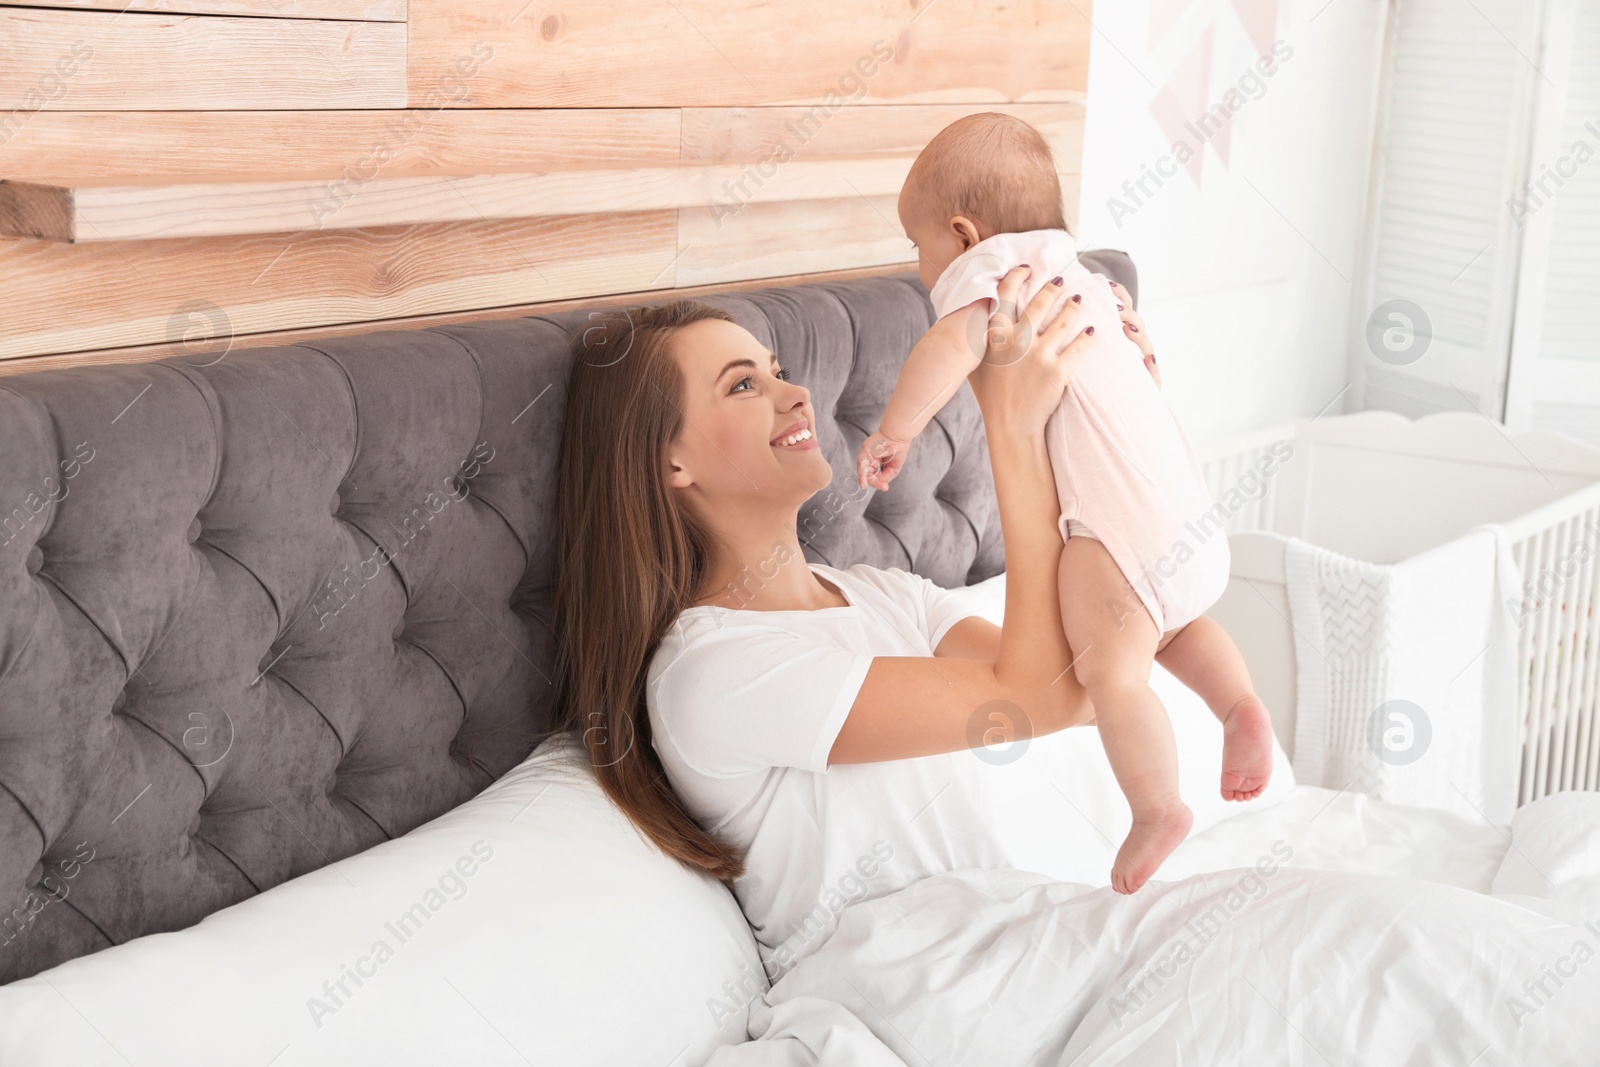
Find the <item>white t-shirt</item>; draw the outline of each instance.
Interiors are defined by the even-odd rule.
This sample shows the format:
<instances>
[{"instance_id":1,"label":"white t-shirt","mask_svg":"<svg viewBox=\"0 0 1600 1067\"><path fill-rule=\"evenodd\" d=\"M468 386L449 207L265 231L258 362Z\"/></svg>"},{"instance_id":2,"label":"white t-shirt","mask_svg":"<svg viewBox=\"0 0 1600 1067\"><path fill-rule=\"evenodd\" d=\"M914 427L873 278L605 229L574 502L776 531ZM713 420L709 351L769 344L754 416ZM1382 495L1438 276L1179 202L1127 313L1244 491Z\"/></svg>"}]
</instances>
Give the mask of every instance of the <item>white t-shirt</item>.
<instances>
[{"instance_id":1,"label":"white t-shirt","mask_svg":"<svg viewBox=\"0 0 1600 1067\"><path fill-rule=\"evenodd\" d=\"M826 765L830 751L875 656L929 656L951 626L973 612L955 594L904 570L857 565L843 571L813 563L810 570L838 587L850 605L812 610L758 611L699 606L684 610L652 658L647 677L647 703L654 747L675 790L706 829L748 850L746 874L734 884L735 894L754 931L768 976L775 979L826 941L845 905L894 892L926 876L960 869L1010 867L1008 855L993 833L993 805L978 762L968 751L877 763Z\"/></svg>"}]
</instances>

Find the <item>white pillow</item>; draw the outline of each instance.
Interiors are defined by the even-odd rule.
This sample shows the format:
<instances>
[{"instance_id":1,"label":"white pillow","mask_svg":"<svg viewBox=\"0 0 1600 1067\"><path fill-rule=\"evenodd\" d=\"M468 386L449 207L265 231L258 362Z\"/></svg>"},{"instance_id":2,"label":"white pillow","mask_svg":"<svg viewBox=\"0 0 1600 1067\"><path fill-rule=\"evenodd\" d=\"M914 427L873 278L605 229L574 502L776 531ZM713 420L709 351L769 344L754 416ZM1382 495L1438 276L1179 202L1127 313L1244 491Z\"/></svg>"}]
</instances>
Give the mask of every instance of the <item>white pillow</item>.
<instances>
[{"instance_id":1,"label":"white pillow","mask_svg":"<svg viewBox=\"0 0 1600 1067\"><path fill-rule=\"evenodd\" d=\"M989 784L997 832L1017 866L1065 881L1108 886L1111 864L1131 824L1131 814L1093 727L1080 727L1032 738L1020 750L1001 745L969 754L981 765ZM1275 805L1295 787L1291 762L1274 737L1272 778L1263 793L1251 801L1229 802L1219 795L1222 727L1201 699L1157 664L1152 669L1151 685L1170 715L1179 753L1180 793L1195 815L1191 837L1231 817ZM1005 574L955 592L977 613L998 625L1004 617Z\"/></svg>"},{"instance_id":2,"label":"white pillow","mask_svg":"<svg viewBox=\"0 0 1600 1067\"><path fill-rule=\"evenodd\" d=\"M745 1042L748 1003L767 988L753 937L732 895L713 879L687 870L646 843L601 792L575 742L557 736L477 797L405 836L278 886L180 932L146 936L0 988L0 1064L262 1064L445 1064L701 1064L718 1045Z\"/></svg>"}]
</instances>

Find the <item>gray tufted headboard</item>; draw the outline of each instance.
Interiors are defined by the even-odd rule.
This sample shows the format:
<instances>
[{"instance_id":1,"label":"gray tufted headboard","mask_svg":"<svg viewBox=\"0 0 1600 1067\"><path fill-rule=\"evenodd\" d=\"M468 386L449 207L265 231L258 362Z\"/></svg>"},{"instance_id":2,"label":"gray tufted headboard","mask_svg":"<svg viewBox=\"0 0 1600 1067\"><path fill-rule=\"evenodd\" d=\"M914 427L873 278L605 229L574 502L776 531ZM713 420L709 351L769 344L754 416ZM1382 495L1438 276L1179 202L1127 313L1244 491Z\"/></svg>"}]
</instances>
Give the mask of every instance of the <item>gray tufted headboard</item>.
<instances>
[{"instance_id":1,"label":"gray tufted headboard","mask_svg":"<svg viewBox=\"0 0 1600 1067\"><path fill-rule=\"evenodd\" d=\"M206 914L415 827L471 797L526 756L551 725L550 518L570 337L590 316L589 312L357 336L282 348L33 373L0 379L0 982L145 934L189 926ZM910 274L726 294L711 298L774 350L813 395L821 444L837 476L801 513L801 538L814 562L908 567L948 586L978 581L1004 569L982 428L969 390L959 393L920 441L890 494L854 491L854 451L880 414L902 360L933 318L924 288ZM1099 266L1133 286L1126 257Z\"/></svg>"}]
</instances>

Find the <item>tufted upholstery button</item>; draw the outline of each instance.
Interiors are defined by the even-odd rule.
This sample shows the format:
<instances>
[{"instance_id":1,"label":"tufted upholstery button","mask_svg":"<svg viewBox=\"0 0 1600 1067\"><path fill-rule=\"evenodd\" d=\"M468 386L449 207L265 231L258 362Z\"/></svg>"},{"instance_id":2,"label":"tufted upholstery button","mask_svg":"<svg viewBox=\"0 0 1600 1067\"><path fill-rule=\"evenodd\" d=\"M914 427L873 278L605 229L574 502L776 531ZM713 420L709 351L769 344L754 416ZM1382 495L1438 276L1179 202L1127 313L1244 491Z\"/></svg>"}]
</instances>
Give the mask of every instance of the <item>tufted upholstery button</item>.
<instances>
[{"instance_id":1,"label":"tufted upholstery button","mask_svg":"<svg viewBox=\"0 0 1600 1067\"><path fill-rule=\"evenodd\" d=\"M43 878L45 869L42 859L36 863L30 872L24 884L29 887L38 886L41 882Z\"/></svg>"},{"instance_id":2,"label":"tufted upholstery button","mask_svg":"<svg viewBox=\"0 0 1600 1067\"><path fill-rule=\"evenodd\" d=\"M329 506L330 511L330 515L336 515L341 507L342 503L339 493L335 492L332 496Z\"/></svg>"},{"instance_id":3,"label":"tufted upholstery button","mask_svg":"<svg viewBox=\"0 0 1600 1067\"><path fill-rule=\"evenodd\" d=\"M126 691L119 691L114 698L111 710L112 714L120 714L123 710L127 702Z\"/></svg>"},{"instance_id":4,"label":"tufted upholstery button","mask_svg":"<svg viewBox=\"0 0 1600 1067\"><path fill-rule=\"evenodd\" d=\"M187 531L186 537L188 544L193 544L199 539L202 529L202 525L198 517L191 521Z\"/></svg>"},{"instance_id":5,"label":"tufted upholstery button","mask_svg":"<svg viewBox=\"0 0 1600 1067\"><path fill-rule=\"evenodd\" d=\"M403 616L397 620L392 635L392 640L397 641L401 638L406 628L406 620Z\"/></svg>"},{"instance_id":6,"label":"tufted upholstery button","mask_svg":"<svg viewBox=\"0 0 1600 1067\"><path fill-rule=\"evenodd\" d=\"M191 821L188 831L188 836L192 838L197 836L201 827L202 818L198 810Z\"/></svg>"},{"instance_id":7,"label":"tufted upholstery button","mask_svg":"<svg viewBox=\"0 0 1600 1067\"><path fill-rule=\"evenodd\" d=\"M269 646L268 650L263 656L258 664L257 682L277 661L280 656Z\"/></svg>"},{"instance_id":8,"label":"tufted upholstery button","mask_svg":"<svg viewBox=\"0 0 1600 1067\"><path fill-rule=\"evenodd\" d=\"M43 554L38 545L34 545L30 549L26 558L25 565L27 572L30 576L36 576L42 568Z\"/></svg>"}]
</instances>

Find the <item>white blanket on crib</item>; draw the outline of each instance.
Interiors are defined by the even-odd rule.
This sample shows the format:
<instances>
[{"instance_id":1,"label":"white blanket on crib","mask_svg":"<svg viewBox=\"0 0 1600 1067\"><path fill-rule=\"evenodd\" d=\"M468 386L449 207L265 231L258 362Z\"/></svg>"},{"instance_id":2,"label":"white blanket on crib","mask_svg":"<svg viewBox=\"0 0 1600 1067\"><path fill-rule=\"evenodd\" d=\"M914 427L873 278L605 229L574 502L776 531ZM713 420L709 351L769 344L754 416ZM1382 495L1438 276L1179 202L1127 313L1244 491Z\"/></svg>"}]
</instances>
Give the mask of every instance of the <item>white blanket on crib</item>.
<instances>
[{"instance_id":1,"label":"white blanket on crib","mask_svg":"<svg viewBox=\"0 0 1600 1067\"><path fill-rule=\"evenodd\" d=\"M751 1043L718 1049L709 1067L1061 1067L1094 1064L1182 1065L1459 1064L1593 1067L1600 1036L1600 795L1567 793L1524 808L1512 828L1505 895L1494 896L1417 880L1283 867L1270 852L1257 866L1150 885L1130 897L1017 871L964 871L928 878L896 893L846 908L836 933L751 1006Z\"/></svg>"},{"instance_id":2,"label":"white blanket on crib","mask_svg":"<svg viewBox=\"0 0 1600 1067\"><path fill-rule=\"evenodd\" d=\"M1381 800L1443 809L1500 823L1510 822L1516 803L1520 725L1517 718L1516 621L1504 605L1520 600L1518 571L1501 528L1485 525L1433 550L1392 565L1371 564L1292 538L1286 549L1286 578L1297 660L1297 706L1293 767L1298 781L1335 789L1350 788Z\"/></svg>"}]
</instances>

